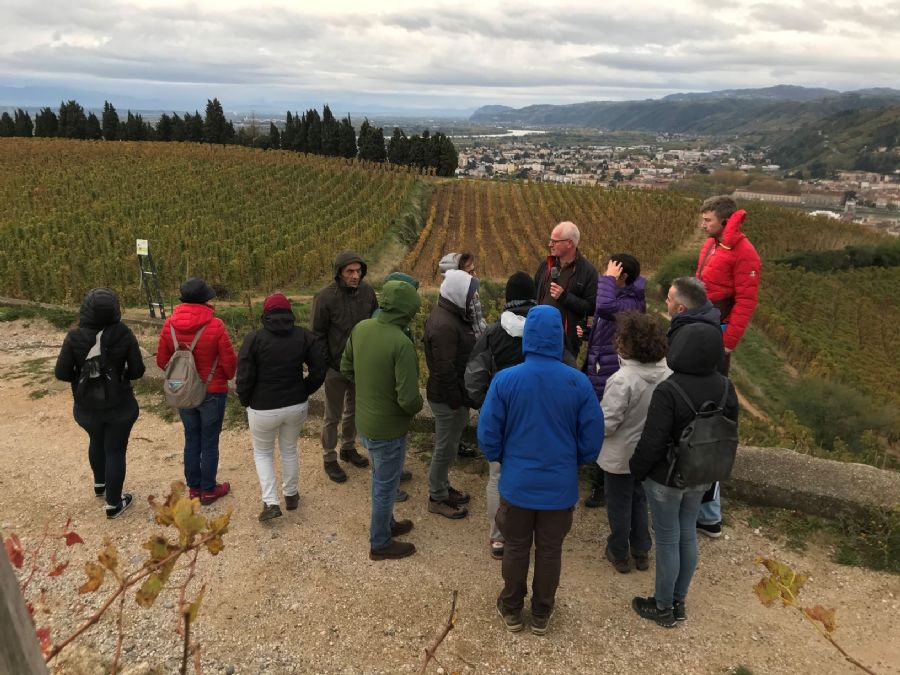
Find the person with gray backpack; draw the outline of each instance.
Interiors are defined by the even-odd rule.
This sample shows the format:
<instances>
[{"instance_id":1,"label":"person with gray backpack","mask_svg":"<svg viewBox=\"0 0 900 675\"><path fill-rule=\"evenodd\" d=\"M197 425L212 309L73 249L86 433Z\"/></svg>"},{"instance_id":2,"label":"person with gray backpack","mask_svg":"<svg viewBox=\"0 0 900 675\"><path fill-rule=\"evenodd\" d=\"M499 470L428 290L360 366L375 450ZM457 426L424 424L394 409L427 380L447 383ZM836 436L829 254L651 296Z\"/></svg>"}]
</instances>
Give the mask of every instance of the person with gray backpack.
<instances>
[{"instance_id":1,"label":"person with gray backpack","mask_svg":"<svg viewBox=\"0 0 900 675\"><path fill-rule=\"evenodd\" d=\"M130 382L143 376L145 368L137 341L131 330L121 322L121 312L117 295L109 288L96 288L89 292L81 305L78 326L69 331L64 341L55 366L55 378L71 383L74 401L73 413L75 420L89 435L88 456L94 479L93 491L97 498L105 498L107 519L115 519L132 504L134 495L122 492L126 471L126 453L130 432L139 415L139 407Z\"/></svg>"},{"instance_id":2,"label":"person with gray backpack","mask_svg":"<svg viewBox=\"0 0 900 675\"><path fill-rule=\"evenodd\" d=\"M156 357L157 365L166 372L164 385L167 401L178 409L184 428L184 473L190 496L207 505L228 494L231 485L227 482L218 482L219 442L227 400L228 382L236 373L237 357L224 323L214 316L216 310L207 303L215 297L213 289L201 278L191 277L180 288L181 300L163 326L159 339Z\"/></svg>"}]
</instances>

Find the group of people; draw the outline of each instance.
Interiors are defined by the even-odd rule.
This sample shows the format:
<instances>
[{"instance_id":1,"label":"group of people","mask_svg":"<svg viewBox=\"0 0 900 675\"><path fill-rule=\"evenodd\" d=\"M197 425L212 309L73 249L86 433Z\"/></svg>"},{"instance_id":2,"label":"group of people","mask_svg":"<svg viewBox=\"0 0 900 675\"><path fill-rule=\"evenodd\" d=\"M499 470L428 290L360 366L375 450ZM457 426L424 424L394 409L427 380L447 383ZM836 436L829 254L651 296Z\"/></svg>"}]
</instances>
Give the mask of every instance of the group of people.
<instances>
[{"instance_id":1,"label":"group of people","mask_svg":"<svg viewBox=\"0 0 900 675\"><path fill-rule=\"evenodd\" d=\"M668 627L685 618L685 600L697 557L696 532L721 533L721 513L716 485L676 487L671 479L669 450L705 400L724 401L724 415L737 421L737 397L726 376L731 352L737 346L755 306L760 264L755 251L741 230L745 215L729 197L716 197L701 205L701 226L709 236L701 251L695 276L674 280L665 303L672 320L667 331L647 312L639 260L627 253L611 255L602 277L579 250L580 230L571 222L561 222L550 232L549 253L534 276L518 271L507 280L501 319L488 326L483 317L473 255L451 253L441 261L442 284L420 340L428 370L425 395L434 418L434 448L428 474L428 512L454 520L467 517L470 496L450 484L450 469L458 456L471 408L479 408L478 444L491 465L486 490L491 556L502 560L503 588L496 605L508 631L522 630L531 549L535 554L530 627L537 635L547 631L560 577L562 547L578 499L578 466L597 465L610 526L605 555L618 572L649 569L651 542L648 509L652 515L656 546L656 582L653 596L633 599L632 607L641 616ZM297 441L307 417L309 395L324 386L325 412L321 436L324 471L337 484L349 479L342 463L371 470L370 560L398 559L415 554L415 544L399 539L413 530L412 520L394 518L394 504L409 497L399 486L412 475L404 468L408 430L425 403L418 385L417 339L410 327L421 306L417 280L398 271L388 276L378 296L366 280L366 261L347 250L335 258L333 281L314 297L311 331L297 325L290 301L278 292L265 298L261 328L248 334L236 355L225 327L209 303L216 295L208 283L193 277L181 286L181 301L161 330L155 361L163 369L176 352L189 349L208 392L199 407L178 410L184 429L184 473L190 496L206 506L228 494L229 483L218 479L218 447L229 380L235 377L239 401L246 407L263 504L260 522L282 516L275 471L275 443L279 446L285 508L299 508ZM142 376L145 368L134 335L121 321L118 299L110 289L94 289L85 297L78 326L68 333L56 365L56 377L73 383L75 421L87 431L95 494L105 498L107 518L116 518L131 505L132 495L122 492L128 437L139 411L129 382ZM118 391L106 406L90 407L78 399L84 368L98 350ZM576 366L582 341L588 344L582 368Z\"/></svg>"}]
</instances>

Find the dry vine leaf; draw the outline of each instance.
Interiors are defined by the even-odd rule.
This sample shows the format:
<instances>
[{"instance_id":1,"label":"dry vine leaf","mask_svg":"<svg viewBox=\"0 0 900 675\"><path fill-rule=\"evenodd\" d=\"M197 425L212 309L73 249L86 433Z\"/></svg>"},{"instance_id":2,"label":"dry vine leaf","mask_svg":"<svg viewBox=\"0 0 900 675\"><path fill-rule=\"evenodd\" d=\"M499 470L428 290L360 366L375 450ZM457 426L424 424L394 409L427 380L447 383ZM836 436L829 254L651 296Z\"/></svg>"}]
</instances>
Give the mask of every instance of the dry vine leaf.
<instances>
[{"instance_id":1,"label":"dry vine leaf","mask_svg":"<svg viewBox=\"0 0 900 675\"><path fill-rule=\"evenodd\" d=\"M88 580L77 590L82 594L96 591L102 584L105 576L105 568L98 563L90 562L85 565L85 570L88 576Z\"/></svg>"},{"instance_id":2,"label":"dry vine leaf","mask_svg":"<svg viewBox=\"0 0 900 675\"><path fill-rule=\"evenodd\" d=\"M116 573L118 565L118 554L116 549L112 544L109 539L106 539L104 543L104 548L98 552L98 560L105 568L114 573Z\"/></svg>"},{"instance_id":3,"label":"dry vine leaf","mask_svg":"<svg viewBox=\"0 0 900 675\"><path fill-rule=\"evenodd\" d=\"M202 601L205 591L206 585L204 584L201 588L194 602L189 605L188 615L189 623L193 624L197 617Z\"/></svg>"},{"instance_id":4,"label":"dry vine leaf","mask_svg":"<svg viewBox=\"0 0 900 675\"><path fill-rule=\"evenodd\" d=\"M206 527L207 523L206 519L195 511L199 508L197 501L181 497L172 508L174 524L179 531L181 545L186 546L192 543L196 536Z\"/></svg>"},{"instance_id":5,"label":"dry vine leaf","mask_svg":"<svg viewBox=\"0 0 900 675\"><path fill-rule=\"evenodd\" d=\"M810 608L803 608L804 613L812 620L820 622L828 633L832 633L837 629L836 618L836 611L834 608L830 609L825 608L820 605Z\"/></svg>"},{"instance_id":6,"label":"dry vine leaf","mask_svg":"<svg viewBox=\"0 0 900 675\"><path fill-rule=\"evenodd\" d=\"M157 573L153 573L146 579L139 590L136 595L136 601L138 605L146 609L152 606L163 588L163 581Z\"/></svg>"},{"instance_id":7,"label":"dry vine leaf","mask_svg":"<svg viewBox=\"0 0 900 675\"><path fill-rule=\"evenodd\" d=\"M764 577L753 589L764 605L769 606L780 597L784 605L794 605L800 590L807 580L806 576L795 572L787 565L776 560L761 557L757 557L756 562L763 565L770 573L770 577Z\"/></svg>"}]
</instances>

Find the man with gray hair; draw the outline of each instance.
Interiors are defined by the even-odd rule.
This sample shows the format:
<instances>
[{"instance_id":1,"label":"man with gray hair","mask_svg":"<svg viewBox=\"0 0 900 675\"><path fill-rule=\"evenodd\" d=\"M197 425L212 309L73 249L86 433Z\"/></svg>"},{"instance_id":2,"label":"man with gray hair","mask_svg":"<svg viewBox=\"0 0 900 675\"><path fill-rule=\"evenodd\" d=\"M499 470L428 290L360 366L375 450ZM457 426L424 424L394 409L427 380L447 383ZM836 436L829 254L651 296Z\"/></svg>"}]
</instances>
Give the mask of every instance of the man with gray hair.
<instances>
[{"instance_id":1,"label":"man with gray hair","mask_svg":"<svg viewBox=\"0 0 900 675\"><path fill-rule=\"evenodd\" d=\"M579 251L580 231L573 222L565 221L556 225L552 230L548 244L550 254L541 263L535 275L535 284L538 304L544 304L556 307L562 315L564 330L564 347L573 357L577 357L581 341L577 334L577 326L585 323L588 316L594 314L597 294L598 271Z\"/></svg>"}]
</instances>

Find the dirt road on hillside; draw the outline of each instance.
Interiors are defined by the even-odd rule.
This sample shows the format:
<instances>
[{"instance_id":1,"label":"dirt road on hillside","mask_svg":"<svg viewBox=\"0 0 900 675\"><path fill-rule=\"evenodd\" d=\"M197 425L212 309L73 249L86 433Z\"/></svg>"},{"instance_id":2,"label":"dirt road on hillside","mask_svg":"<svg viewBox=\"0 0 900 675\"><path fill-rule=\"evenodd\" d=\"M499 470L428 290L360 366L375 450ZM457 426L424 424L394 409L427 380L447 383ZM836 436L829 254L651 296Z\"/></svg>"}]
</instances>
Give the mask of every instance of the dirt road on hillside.
<instances>
[{"instance_id":1,"label":"dirt road on hillside","mask_svg":"<svg viewBox=\"0 0 900 675\"><path fill-rule=\"evenodd\" d=\"M762 607L751 590L763 572L753 561L757 554L777 557L811 577L803 592L804 602L837 608L837 639L850 653L878 673L900 673L900 577L832 564L825 550L792 553L735 517L721 540L702 539L699 565L688 601L689 621L669 631L637 618L628 606L633 595L652 594L653 572L617 574L601 556L607 529L604 510L577 509L573 531L566 541L557 610L547 636L505 633L493 606L500 587L500 564L489 557L483 476L457 471L453 483L474 495L469 519L452 522L426 512L425 465L412 453L408 463L414 474L409 501L398 506L396 515L416 521L410 539L420 551L410 559L377 563L367 560L369 477L365 471L351 470L349 482L336 486L322 472L320 450L314 437L302 439L300 508L265 526L256 521L261 501L246 429L223 432L220 477L232 482L233 494L203 511L212 515L235 508L224 551L216 557L203 556L193 593L205 582L208 588L196 628L205 673L417 673L423 650L446 619L452 589L460 590L458 622L438 654L446 673L640 673L644 674L721 673L742 663L758 674L811 673L822 675L857 672L792 609ZM69 515L87 545L73 547L71 569L56 579L41 579L51 601L53 636L66 636L99 598L78 596L75 590L84 580L82 569L109 536L129 564L140 565L144 557L140 544L160 528L153 524L146 496L165 494L170 481L182 478L181 427L144 413L135 425L129 450L126 488L136 494L136 504L119 520L106 521L101 503L92 494L85 435L72 421L70 391L47 376L64 335L44 322L0 322L0 527L34 545L47 522L61 526ZM154 608L144 611L128 600L123 657L126 663L146 662L177 673L181 645L173 630L174 594L165 591ZM116 640L110 617L82 640L110 657Z\"/></svg>"}]
</instances>

